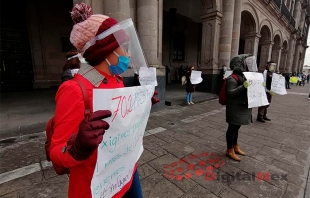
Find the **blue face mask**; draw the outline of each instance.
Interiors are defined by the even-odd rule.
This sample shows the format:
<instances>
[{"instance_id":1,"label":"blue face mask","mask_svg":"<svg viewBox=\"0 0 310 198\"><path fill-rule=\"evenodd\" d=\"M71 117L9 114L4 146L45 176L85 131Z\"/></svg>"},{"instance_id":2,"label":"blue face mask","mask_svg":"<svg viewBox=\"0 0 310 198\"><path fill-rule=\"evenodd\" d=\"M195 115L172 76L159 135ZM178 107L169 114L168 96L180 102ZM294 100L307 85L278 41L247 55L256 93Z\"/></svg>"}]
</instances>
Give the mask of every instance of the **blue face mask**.
<instances>
[{"instance_id":1,"label":"blue face mask","mask_svg":"<svg viewBox=\"0 0 310 198\"><path fill-rule=\"evenodd\" d=\"M109 65L109 69L112 75L119 75L123 73L127 70L129 65L130 59L129 57L118 55L114 50L114 54L118 56L118 64L116 65L111 65L111 64L108 60L107 58L106 60Z\"/></svg>"}]
</instances>

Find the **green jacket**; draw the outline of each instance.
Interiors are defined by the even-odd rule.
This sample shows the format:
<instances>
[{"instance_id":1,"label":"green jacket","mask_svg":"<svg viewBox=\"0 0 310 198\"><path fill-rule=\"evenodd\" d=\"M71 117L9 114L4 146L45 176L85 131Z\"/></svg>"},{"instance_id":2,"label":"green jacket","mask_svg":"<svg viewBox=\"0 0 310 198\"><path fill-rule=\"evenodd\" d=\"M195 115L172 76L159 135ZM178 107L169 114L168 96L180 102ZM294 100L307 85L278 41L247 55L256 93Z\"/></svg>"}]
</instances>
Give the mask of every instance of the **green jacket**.
<instances>
[{"instance_id":1,"label":"green jacket","mask_svg":"<svg viewBox=\"0 0 310 198\"><path fill-rule=\"evenodd\" d=\"M241 125L247 125L251 123L252 121L252 108L248 109L247 94L247 89L243 86L243 82L246 80L242 77L243 76L237 75L240 81L239 83L232 77L230 76L227 80L227 95L226 116L226 122L230 124Z\"/></svg>"}]
</instances>

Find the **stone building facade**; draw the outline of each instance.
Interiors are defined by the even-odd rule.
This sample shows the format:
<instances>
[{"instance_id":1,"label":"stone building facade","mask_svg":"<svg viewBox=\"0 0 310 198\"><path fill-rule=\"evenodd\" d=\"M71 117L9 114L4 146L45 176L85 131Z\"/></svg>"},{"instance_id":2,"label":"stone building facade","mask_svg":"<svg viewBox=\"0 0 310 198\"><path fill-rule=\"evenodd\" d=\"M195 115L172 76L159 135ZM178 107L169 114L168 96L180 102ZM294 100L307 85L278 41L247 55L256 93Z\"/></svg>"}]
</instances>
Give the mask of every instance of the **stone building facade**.
<instances>
[{"instance_id":1,"label":"stone building facade","mask_svg":"<svg viewBox=\"0 0 310 198\"><path fill-rule=\"evenodd\" d=\"M223 65L229 65L230 60L237 54L248 53L255 55L259 66L259 70L263 70L267 61L273 60L278 63L277 71L290 73L295 72L301 72L307 47L306 40L309 28L309 0L170 0L58 0L50 1L28 0L18 0L14 1L1 1L1 91L21 91L36 88L46 88L59 85L63 66L65 62L65 53L73 47L68 40L73 25L69 13L74 3L83 2L91 5L94 13L106 14L120 21L131 17L134 22L149 65L157 68L157 72L159 84L158 88L163 99L166 85L165 66L171 70L171 80L178 80L178 67L193 66L202 71L204 80L198 87L199 91L216 92L218 84L218 74ZM124 74L126 85L131 85L133 72L129 70ZM17 13L11 13L14 9L21 10Z\"/></svg>"}]
</instances>

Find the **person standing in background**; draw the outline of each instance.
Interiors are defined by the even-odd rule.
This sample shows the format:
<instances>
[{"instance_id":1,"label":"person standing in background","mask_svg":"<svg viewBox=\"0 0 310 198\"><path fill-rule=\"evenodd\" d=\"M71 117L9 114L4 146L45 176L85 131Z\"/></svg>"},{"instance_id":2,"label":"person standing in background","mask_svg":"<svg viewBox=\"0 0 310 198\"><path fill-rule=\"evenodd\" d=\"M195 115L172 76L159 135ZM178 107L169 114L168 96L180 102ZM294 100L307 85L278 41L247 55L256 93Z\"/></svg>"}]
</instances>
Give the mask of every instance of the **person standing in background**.
<instances>
[{"instance_id":1,"label":"person standing in background","mask_svg":"<svg viewBox=\"0 0 310 198\"><path fill-rule=\"evenodd\" d=\"M285 76L285 79L286 89L290 89L290 81L289 83L290 79L290 74L287 73Z\"/></svg>"},{"instance_id":2,"label":"person standing in background","mask_svg":"<svg viewBox=\"0 0 310 198\"><path fill-rule=\"evenodd\" d=\"M263 73L265 85L265 88L268 102L271 103L272 96L276 94L272 92L271 91L272 75L276 67L276 63L274 61L271 61L267 62L266 68ZM270 121L272 120L267 117L267 108L270 106L269 105L263 106L258 107L257 121L264 123L266 122L264 121Z\"/></svg>"},{"instance_id":3,"label":"person standing in background","mask_svg":"<svg viewBox=\"0 0 310 198\"><path fill-rule=\"evenodd\" d=\"M77 72L80 67L80 63L81 63L79 59L78 52L75 50L71 50L73 51L69 51L66 55L67 61L64 66L63 68L63 72L61 78L62 81L60 82L62 83L73 78L75 73L77 73Z\"/></svg>"},{"instance_id":4,"label":"person standing in background","mask_svg":"<svg viewBox=\"0 0 310 198\"><path fill-rule=\"evenodd\" d=\"M195 90L196 85L193 85L190 80L192 70L194 70L194 66L190 66L192 67L189 67L187 71L185 77L186 75L186 93L187 91L186 98L186 103L189 105L193 105L194 103L192 101L192 93L196 91Z\"/></svg>"}]
</instances>

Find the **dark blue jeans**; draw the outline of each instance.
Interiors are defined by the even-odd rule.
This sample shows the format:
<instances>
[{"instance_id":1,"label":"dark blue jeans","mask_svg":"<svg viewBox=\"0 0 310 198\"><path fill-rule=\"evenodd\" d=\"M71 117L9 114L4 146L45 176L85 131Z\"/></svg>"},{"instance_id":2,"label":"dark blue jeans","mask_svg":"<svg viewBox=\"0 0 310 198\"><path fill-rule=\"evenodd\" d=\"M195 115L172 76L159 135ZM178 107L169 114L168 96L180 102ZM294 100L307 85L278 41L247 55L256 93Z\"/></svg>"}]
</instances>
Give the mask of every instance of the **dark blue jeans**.
<instances>
[{"instance_id":1,"label":"dark blue jeans","mask_svg":"<svg viewBox=\"0 0 310 198\"><path fill-rule=\"evenodd\" d=\"M139 178L138 172L137 170L134 174L132 183L130 188L129 189L122 198L143 198L142 190Z\"/></svg>"}]
</instances>

